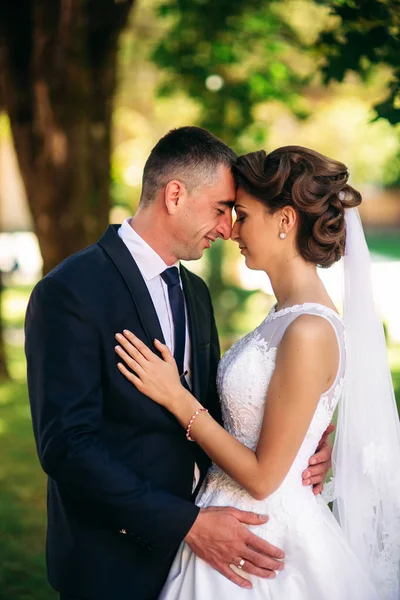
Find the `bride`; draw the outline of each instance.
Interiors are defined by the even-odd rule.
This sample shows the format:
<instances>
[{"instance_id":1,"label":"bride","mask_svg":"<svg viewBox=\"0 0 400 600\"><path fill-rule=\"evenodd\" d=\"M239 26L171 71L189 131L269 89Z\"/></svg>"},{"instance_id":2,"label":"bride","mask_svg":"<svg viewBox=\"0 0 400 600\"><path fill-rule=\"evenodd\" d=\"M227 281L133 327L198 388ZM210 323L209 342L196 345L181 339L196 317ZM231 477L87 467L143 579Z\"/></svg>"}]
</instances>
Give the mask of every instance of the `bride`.
<instances>
[{"instance_id":1,"label":"bride","mask_svg":"<svg viewBox=\"0 0 400 600\"><path fill-rule=\"evenodd\" d=\"M399 424L388 369L382 328L375 316L368 272L368 253L356 207L362 201L359 193L347 184L348 172L344 165L306 148L289 145L267 155L263 150L240 157L233 170L238 186L235 208L237 218L232 231L232 239L237 242L249 268L266 271L278 302L261 324L226 352L219 365L218 382L225 427L219 425L180 382L176 364L167 347L156 340L154 344L163 361L130 332L125 332L117 352L128 368L120 361L119 370L142 392L169 410L186 430L187 438L200 445L213 461L196 501L198 507L227 506L270 515L269 521L253 532L285 551L285 569L269 580L249 576L242 569L246 560L239 555L230 567L251 580L252 591L245 591L214 570L182 542L160 597L166 600L252 599L259 600L390 600L399 599L400 517L400 481L397 475L400 456ZM315 497L310 487L301 486L301 472L305 469L339 402L338 428L335 444L334 517L322 496ZM330 267L344 255L346 284L343 321L318 276L316 266Z\"/></svg>"}]
</instances>

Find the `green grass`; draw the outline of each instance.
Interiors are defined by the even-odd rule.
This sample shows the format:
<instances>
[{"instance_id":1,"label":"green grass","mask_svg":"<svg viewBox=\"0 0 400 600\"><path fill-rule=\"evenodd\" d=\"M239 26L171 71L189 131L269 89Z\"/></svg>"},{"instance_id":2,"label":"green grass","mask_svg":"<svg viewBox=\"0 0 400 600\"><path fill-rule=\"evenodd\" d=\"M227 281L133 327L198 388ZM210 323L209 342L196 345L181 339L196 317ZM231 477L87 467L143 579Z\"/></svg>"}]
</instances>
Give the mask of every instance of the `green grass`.
<instances>
[{"instance_id":1,"label":"green grass","mask_svg":"<svg viewBox=\"0 0 400 600\"><path fill-rule=\"evenodd\" d=\"M46 520L46 506L45 477L38 462L32 431L29 406L25 381L19 377L24 369L24 364L22 348L9 347L10 361L10 370L16 379L12 382L2 384L0 388L0 454L2 458L0 468L0 540L0 597L4 600L54 600L57 596L51 589L46 580L44 552Z\"/></svg>"},{"instance_id":2,"label":"green grass","mask_svg":"<svg viewBox=\"0 0 400 600\"><path fill-rule=\"evenodd\" d=\"M0 384L0 572L0 596L2 600L54 600L58 597L47 582L44 550L45 546L46 518L46 476L42 471L37 458L32 429L30 412L25 377L25 363L23 349L20 345L7 344L8 365L13 381ZM27 287L7 288L2 295L2 312L6 329L22 329L25 311L31 288Z\"/></svg>"},{"instance_id":3,"label":"green grass","mask_svg":"<svg viewBox=\"0 0 400 600\"><path fill-rule=\"evenodd\" d=\"M22 347L15 345L7 345L10 371L14 381L0 385L0 567L0 599L5 600L55 600L57 596L47 583L44 557L46 518L46 478L40 467L37 457L32 431L25 379L25 364ZM5 322L8 327L17 328L23 321L23 316L30 289L7 290L4 296ZM400 346L394 346L389 349L389 355L398 405L400 405Z\"/></svg>"}]
</instances>

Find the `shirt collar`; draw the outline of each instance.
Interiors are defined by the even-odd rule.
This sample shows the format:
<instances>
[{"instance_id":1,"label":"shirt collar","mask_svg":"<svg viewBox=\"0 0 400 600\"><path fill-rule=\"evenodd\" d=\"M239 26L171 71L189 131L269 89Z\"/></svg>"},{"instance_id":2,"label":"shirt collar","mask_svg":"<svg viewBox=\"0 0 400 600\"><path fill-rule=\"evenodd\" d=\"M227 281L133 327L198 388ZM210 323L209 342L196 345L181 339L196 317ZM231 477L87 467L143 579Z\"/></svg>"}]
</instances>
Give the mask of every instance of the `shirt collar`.
<instances>
[{"instance_id":1,"label":"shirt collar","mask_svg":"<svg viewBox=\"0 0 400 600\"><path fill-rule=\"evenodd\" d=\"M118 231L118 234L127 247L138 266L145 280L149 281L160 275L164 271L171 266L175 266L179 269L179 261L172 265L168 266L164 261L148 243L131 227L130 222L132 217L128 217L122 224Z\"/></svg>"}]
</instances>

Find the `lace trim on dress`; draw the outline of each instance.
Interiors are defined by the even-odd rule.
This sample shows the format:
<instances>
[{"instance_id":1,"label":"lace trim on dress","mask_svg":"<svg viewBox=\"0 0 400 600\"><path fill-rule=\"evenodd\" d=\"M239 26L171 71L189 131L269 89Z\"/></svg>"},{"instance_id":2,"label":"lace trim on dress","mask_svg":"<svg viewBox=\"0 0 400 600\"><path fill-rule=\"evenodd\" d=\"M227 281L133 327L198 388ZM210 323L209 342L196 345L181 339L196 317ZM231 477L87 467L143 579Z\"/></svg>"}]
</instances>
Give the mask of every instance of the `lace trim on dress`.
<instances>
[{"instance_id":1,"label":"lace trim on dress","mask_svg":"<svg viewBox=\"0 0 400 600\"><path fill-rule=\"evenodd\" d=\"M341 316L334 310L322 304L318 303L306 302L308 303L298 304L288 307L276 311L277 303L272 307L270 312L266 318L266 321L273 320L283 316L289 313L299 312L305 309L313 308L323 313L326 312L330 315L332 315L337 318L341 322L343 322Z\"/></svg>"}]
</instances>

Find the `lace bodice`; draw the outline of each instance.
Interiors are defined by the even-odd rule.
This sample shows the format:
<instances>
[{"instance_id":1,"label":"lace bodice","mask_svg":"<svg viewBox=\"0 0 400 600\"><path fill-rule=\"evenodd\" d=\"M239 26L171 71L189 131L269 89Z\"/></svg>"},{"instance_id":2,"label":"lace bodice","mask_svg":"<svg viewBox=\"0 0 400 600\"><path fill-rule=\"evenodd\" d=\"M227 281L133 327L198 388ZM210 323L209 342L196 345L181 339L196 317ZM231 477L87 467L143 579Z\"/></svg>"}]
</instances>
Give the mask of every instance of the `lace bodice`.
<instances>
[{"instance_id":1,"label":"lace bodice","mask_svg":"<svg viewBox=\"0 0 400 600\"><path fill-rule=\"evenodd\" d=\"M301 473L307 467L310 456L314 453L323 433L329 424L343 388L345 363L344 328L341 318L336 312L322 305L308 303L277 311L273 308L263 322L253 331L240 340L229 349L221 359L218 372L218 385L225 428L231 435L250 448L255 450L258 441L269 383L275 368L276 356L280 342L288 326L301 314L317 315L329 321L335 330L339 346L340 360L336 378L332 386L320 399L302 445L281 487L263 502L269 511L274 507L284 512L285 502L292 505L292 499L296 496L296 502L301 502L301 498L306 490L309 494L311 489L302 487ZM242 488L214 464L209 471L196 503L201 506L229 504L246 510L251 510L260 505L260 501L256 501Z\"/></svg>"},{"instance_id":2,"label":"lace bodice","mask_svg":"<svg viewBox=\"0 0 400 600\"><path fill-rule=\"evenodd\" d=\"M343 326L340 317L333 311L322 305L313 305L307 304L294 306L277 312L273 309L262 323L252 332L240 340L226 352L221 361L218 373L218 388L220 395L225 426L228 431L241 442L254 450L257 444L264 411L264 405L269 383L275 367L277 349L285 331L291 322L301 314L316 314L325 318L334 326L339 342L341 357L343 353ZM344 367L342 359L337 378L329 391L322 396L307 434L307 440L317 443L330 420L340 394Z\"/></svg>"}]
</instances>

